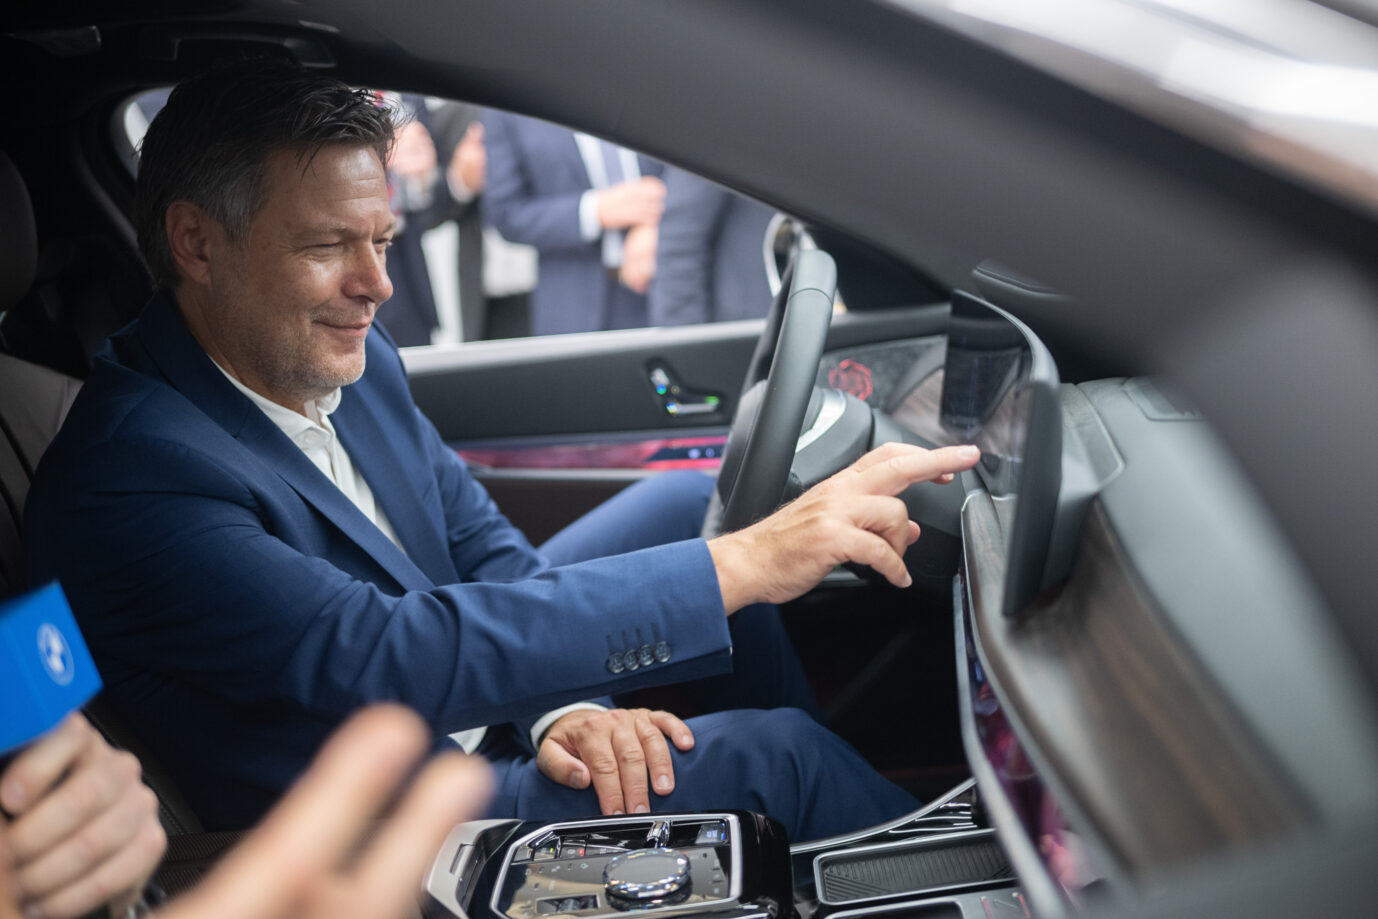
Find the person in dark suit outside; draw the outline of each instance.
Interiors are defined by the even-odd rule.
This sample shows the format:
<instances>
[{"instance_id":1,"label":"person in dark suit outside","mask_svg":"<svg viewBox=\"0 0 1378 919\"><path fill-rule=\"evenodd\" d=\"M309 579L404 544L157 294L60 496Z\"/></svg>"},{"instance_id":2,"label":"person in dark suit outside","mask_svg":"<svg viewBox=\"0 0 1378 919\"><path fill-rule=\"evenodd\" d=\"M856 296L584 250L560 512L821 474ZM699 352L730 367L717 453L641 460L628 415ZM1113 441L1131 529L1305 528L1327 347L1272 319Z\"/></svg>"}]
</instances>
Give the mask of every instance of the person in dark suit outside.
<instances>
[{"instance_id":1,"label":"person in dark suit outside","mask_svg":"<svg viewBox=\"0 0 1378 919\"><path fill-rule=\"evenodd\" d=\"M508 240L535 246L540 256L537 284L531 295L532 332L537 335L646 326L645 270L626 283L622 274L624 244L644 263L648 248L654 253L653 231L664 207L663 164L567 128L502 111L490 110L484 116L489 171L482 205L487 219Z\"/></svg>"},{"instance_id":2,"label":"person in dark suit outside","mask_svg":"<svg viewBox=\"0 0 1378 919\"><path fill-rule=\"evenodd\" d=\"M654 277L649 290L649 318L651 325L664 326L763 317L771 303L763 253L764 236L775 212L771 208L682 169L669 166L663 176L666 187L666 206L659 225Z\"/></svg>"},{"instance_id":3,"label":"person in dark suit outside","mask_svg":"<svg viewBox=\"0 0 1378 919\"><path fill-rule=\"evenodd\" d=\"M458 284L461 309L460 338L464 341L524 337L530 334L529 293L535 271L525 274L520 259L514 269L507 251L516 248L483 224L481 197L486 184L487 154L481 108L469 103L446 100L428 108L432 131L441 161L447 163L446 182L449 192L438 221L455 220L458 231Z\"/></svg>"}]
</instances>

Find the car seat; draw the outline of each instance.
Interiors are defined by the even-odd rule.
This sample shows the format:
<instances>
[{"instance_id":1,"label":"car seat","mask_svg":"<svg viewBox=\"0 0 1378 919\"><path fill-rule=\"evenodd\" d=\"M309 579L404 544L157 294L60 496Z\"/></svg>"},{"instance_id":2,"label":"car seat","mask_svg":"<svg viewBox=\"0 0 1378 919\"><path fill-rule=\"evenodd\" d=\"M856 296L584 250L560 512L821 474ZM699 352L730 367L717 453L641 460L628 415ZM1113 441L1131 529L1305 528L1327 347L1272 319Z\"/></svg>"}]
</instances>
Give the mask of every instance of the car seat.
<instances>
[{"instance_id":1,"label":"car seat","mask_svg":"<svg viewBox=\"0 0 1378 919\"><path fill-rule=\"evenodd\" d=\"M0 598L25 589L21 525L23 507L38 460L58 430L82 384L76 378L0 352ZM169 838L168 853L157 874L158 883L170 894L190 886L240 833L207 833L171 778L123 720L98 696L84 713L112 744L134 753L142 762L145 783L157 793L160 817ZM32 300L37 254L37 234L32 205L23 179L10 157L0 150L0 220L8 229L6 246L0 248L0 317L5 317L16 304Z\"/></svg>"}]
</instances>

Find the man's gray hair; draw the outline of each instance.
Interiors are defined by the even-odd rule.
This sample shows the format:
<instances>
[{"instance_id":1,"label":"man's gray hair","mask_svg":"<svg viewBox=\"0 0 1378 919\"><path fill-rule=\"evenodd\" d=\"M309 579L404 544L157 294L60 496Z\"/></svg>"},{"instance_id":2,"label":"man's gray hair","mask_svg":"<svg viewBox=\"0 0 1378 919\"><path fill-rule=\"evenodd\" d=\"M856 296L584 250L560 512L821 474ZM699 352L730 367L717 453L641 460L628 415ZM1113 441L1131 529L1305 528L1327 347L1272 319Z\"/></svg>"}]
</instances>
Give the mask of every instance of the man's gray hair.
<instances>
[{"instance_id":1,"label":"man's gray hair","mask_svg":"<svg viewBox=\"0 0 1378 919\"><path fill-rule=\"evenodd\" d=\"M304 170L317 152L327 146L371 147L385 164L395 135L395 115L374 92L353 88L333 78L281 60L254 60L225 65L179 84L150 126L141 144L135 208L138 245L156 286L173 289L181 279L166 233L166 211L176 201L191 201L221 225L232 241L245 242L252 221L265 203L266 161L281 150L298 154Z\"/></svg>"}]
</instances>

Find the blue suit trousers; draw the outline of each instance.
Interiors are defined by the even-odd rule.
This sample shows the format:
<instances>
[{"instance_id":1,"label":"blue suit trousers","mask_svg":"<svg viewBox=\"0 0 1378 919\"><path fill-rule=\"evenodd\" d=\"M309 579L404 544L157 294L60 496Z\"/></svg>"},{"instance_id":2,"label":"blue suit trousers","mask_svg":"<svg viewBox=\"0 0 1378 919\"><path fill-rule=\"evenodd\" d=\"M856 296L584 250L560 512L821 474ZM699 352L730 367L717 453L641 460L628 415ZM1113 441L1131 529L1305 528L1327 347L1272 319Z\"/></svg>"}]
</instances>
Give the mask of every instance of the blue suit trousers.
<instances>
[{"instance_id":1,"label":"blue suit trousers","mask_svg":"<svg viewBox=\"0 0 1378 919\"><path fill-rule=\"evenodd\" d=\"M917 801L874 771L850 745L814 721L815 700L773 605L760 605L737 612L730 621L734 666L732 674L695 681L692 694L716 712L687 720L696 740L693 750L681 752L670 745L676 780L675 790L665 797L652 794L652 811L744 809L767 813L782 823L793 840L815 839L863 828L898 816L919 806ZM697 537L714 481L698 472L674 472L642 480L553 536L541 549L555 566ZM481 751L493 760L500 782L489 816L556 821L599 813L593 789L573 790L542 776L531 756L507 735L496 735Z\"/></svg>"}]
</instances>

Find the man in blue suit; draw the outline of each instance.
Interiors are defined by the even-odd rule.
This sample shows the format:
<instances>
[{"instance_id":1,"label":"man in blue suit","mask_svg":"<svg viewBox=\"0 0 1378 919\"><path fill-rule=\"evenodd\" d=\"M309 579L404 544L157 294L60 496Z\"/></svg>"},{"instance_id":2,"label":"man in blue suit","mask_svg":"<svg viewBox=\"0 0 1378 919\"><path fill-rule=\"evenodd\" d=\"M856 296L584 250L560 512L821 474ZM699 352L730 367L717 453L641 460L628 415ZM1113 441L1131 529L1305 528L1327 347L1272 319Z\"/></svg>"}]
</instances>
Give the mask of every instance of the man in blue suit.
<instances>
[{"instance_id":1,"label":"man in blue suit","mask_svg":"<svg viewBox=\"0 0 1378 919\"><path fill-rule=\"evenodd\" d=\"M563 127L503 111L489 110L483 118L488 155L488 174L482 205L485 218L507 240L534 246L539 252L538 280L530 298L532 332L537 335L647 326L646 290L629 288L622 275L624 242L630 237L652 238L664 204L663 163Z\"/></svg>"},{"instance_id":2,"label":"man in blue suit","mask_svg":"<svg viewBox=\"0 0 1378 919\"><path fill-rule=\"evenodd\" d=\"M976 452L886 446L762 522L708 542L695 538L555 567L514 529L414 404L394 345L372 321L391 291L384 258L393 229L383 165L394 128L371 95L299 68L257 62L218 70L179 86L144 141L136 209L139 245L159 289L138 321L113 337L41 465L26 508L26 534L34 578L61 577L111 695L177 777L208 827L245 826L297 776L331 728L366 701L397 700L417 710L434 729L495 761L498 790L490 813L539 819L602 812L745 807L773 814L798 838L826 835L899 815L914 801L869 769L849 747L797 710L723 712L684 722L670 714L582 703L592 696L725 672L731 664L727 617L751 605L799 596L845 559L868 564L901 587L909 581L900 555L918 534L895 495L913 481L941 478L975 463Z\"/></svg>"}]
</instances>

